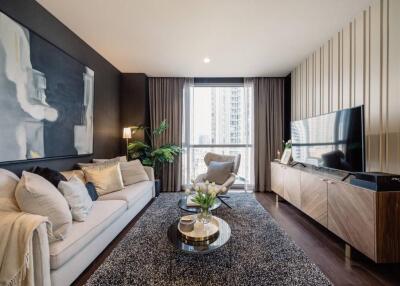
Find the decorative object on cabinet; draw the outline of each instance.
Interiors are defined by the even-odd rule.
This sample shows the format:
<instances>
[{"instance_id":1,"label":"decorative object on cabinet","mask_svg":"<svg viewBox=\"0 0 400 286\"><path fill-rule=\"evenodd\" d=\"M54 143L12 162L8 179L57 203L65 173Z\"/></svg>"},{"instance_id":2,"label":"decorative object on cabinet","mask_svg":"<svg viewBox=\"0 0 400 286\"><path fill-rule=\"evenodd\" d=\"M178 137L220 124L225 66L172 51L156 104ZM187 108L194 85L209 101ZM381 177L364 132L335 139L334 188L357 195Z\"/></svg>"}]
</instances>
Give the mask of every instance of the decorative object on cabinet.
<instances>
[{"instance_id":1,"label":"decorative object on cabinet","mask_svg":"<svg viewBox=\"0 0 400 286\"><path fill-rule=\"evenodd\" d=\"M288 165L290 161L291 157L291 152L293 151L289 148L286 148L284 151L284 152L280 161L283 164Z\"/></svg>"}]
</instances>

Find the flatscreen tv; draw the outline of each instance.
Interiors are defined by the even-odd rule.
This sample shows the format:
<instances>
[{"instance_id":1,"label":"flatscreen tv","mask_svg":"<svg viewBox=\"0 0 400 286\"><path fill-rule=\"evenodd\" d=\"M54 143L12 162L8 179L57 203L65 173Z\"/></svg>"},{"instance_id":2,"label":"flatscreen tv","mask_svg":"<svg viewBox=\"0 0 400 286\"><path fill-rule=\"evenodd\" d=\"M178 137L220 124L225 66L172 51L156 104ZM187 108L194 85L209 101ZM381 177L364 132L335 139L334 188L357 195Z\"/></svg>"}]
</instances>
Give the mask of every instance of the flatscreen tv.
<instances>
[{"instance_id":1,"label":"flatscreen tv","mask_svg":"<svg viewBox=\"0 0 400 286\"><path fill-rule=\"evenodd\" d=\"M362 172L365 170L364 153L364 110L363 106L359 106L330 113L302 120L291 122L292 156L294 161L319 167L346 171L351 172Z\"/></svg>"}]
</instances>

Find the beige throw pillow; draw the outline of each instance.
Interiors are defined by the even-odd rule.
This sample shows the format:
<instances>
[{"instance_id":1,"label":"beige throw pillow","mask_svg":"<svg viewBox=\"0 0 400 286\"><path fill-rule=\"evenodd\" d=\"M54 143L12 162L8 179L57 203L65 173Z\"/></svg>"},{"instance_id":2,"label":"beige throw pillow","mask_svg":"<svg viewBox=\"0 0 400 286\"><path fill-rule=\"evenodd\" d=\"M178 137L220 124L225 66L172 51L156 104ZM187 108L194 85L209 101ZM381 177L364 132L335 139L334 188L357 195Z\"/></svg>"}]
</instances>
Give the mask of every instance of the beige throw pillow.
<instances>
[{"instance_id":1,"label":"beige throw pillow","mask_svg":"<svg viewBox=\"0 0 400 286\"><path fill-rule=\"evenodd\" d=\"M52 184L42 177L38 175L24 171L20 180L16 188L15 195L20 209L24 212L40 215L47 217L52 225L52 230L55 240L59 240L65 238L72 223L72 216L67 202L58 190Z\"/></svg>"},{"instance_id":2,"label":"beige throw pillow","mask_svg":"<svg viewBox=\"0 0 400 286\"><path fill-rule=\"evenodd\" d=\"M0 211L20 211L17 202L15 198L15 190L18 183L19 182L19 178L13 173L9 171L4 169L0 169Z\"/></svg>"},{"instance_id":3,"label":"beige throw pillow","mask_svg":"<svg viewBox=\"0 0 400 286\"><path fill-rule=\"evenodd\" d=\"M124 186L123 183L120 166L120 163L108 164L110 163L105 163L101 164L96 164L92 166L83 167L82 169L85 175L86 182L90 182L94 184L96 188L96 191L98 194L100 196L123 189Z\"/></svg>"},{"instance_id":4,"label":"beige throw pillow","mask_svg":"<svg viewBox=\"0 0 400 286\"><path fill-rule=\"evenodd\" d=\"M125 156L120 156L122 157L118 157L110 159L94 159L93 158L92 163L78 163L77 165L81 168L86 167L93 166L101 164L106 164L104 163L111 164L112 164L120 162L127 162L127 160Z\"/></svg>"},{"instance_id":5,"label":"beige throw pillow","mask_svg":"<svg viewBox=\"0 0 400 286\"><path fill-rule=\"evenodd\" d=\"M124 185L126 186L134 184L143 181L149 181L149 178L143 166L140 161L141 160L132 160L134 161L120 163L120 166Z\"/></svg>"},{"instance_id":6,"label":"beige throw pillow","mask_svg":"<svg viewBox=\"0 0 400 286\"><path fill-rule=\"evenodd\" d=\"M62 171L61 173L68 181L74 176L78 177L83 183L86 183L85 178L85 176L82 170L70 170L68 171Z\"/></svg>"},{"instance_id":7,"label":"beige throw pillow","mask_svg":"<svg viewBox=\"0 0 400 286\"><path fill-rule=\"evenodd\" d=\"M101 163L113 161L116 162L127 162L127 160L126 156L118 156L120 157L116 157L111 159L92 159L93 163Z\"/></svg>"}]
</instances>

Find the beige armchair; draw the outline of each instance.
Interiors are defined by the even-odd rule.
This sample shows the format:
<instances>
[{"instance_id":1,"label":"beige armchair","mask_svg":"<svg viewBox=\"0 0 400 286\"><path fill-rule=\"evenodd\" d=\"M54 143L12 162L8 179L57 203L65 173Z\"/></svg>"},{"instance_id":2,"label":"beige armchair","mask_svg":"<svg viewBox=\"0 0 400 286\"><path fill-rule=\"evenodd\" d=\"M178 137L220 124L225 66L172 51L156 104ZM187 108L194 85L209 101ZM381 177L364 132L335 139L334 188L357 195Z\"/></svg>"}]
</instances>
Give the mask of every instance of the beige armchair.
<instances>
[{"instance_id":1,"label":"beige armchair","mask_svg":"<svg viewBox=\"0 0 400 286\"><path fill-rule=\"evenodd\" d=\"M233 169L231 174L225 182L221 185L216 186L222 189L224 186L226 189L225 193L229 190L232 185L234 184L236 176L238 172L240 164L241 156L240 154L234 155L222 155L210 152L205 155L204 160L204 161L207 167L209 165L211 161L222 162L233 162L234 164ZM195 180L195 184L203 183L205 182L207 173L203 173L205 174L200 174ZM230 207L223 199L228 197L222 194L217 196L221 201L223 203L229 207Z\"/></svg>"}]
</instances>

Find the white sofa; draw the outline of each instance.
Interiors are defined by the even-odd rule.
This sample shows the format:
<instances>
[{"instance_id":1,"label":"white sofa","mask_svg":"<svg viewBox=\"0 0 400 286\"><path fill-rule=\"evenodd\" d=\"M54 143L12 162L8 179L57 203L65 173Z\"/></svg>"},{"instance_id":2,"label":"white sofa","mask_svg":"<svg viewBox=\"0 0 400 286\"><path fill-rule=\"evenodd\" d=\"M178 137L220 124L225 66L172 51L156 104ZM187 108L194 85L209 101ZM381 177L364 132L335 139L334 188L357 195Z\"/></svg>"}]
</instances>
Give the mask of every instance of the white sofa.
<instances>
[{"instance_id":1,"label":"white sofa","mask_svg":"<svg viewBox=\"0 0 400 286\"><path fill-rule=\"evenodd\" d=\"M155 195L153 169L149 167L144 167L150 179L150 180L127 186L122 190L99 197L95 202L90 214L84 222L74 222L66 238L66 239L49 244L45 225L42 225L35 231L33 239L33 249L35 280L35 285L70 285L90 264L141 210L148 204ZM62 172L67 178L71 176L72 172Z\"/></svg>"}]
</instances>

